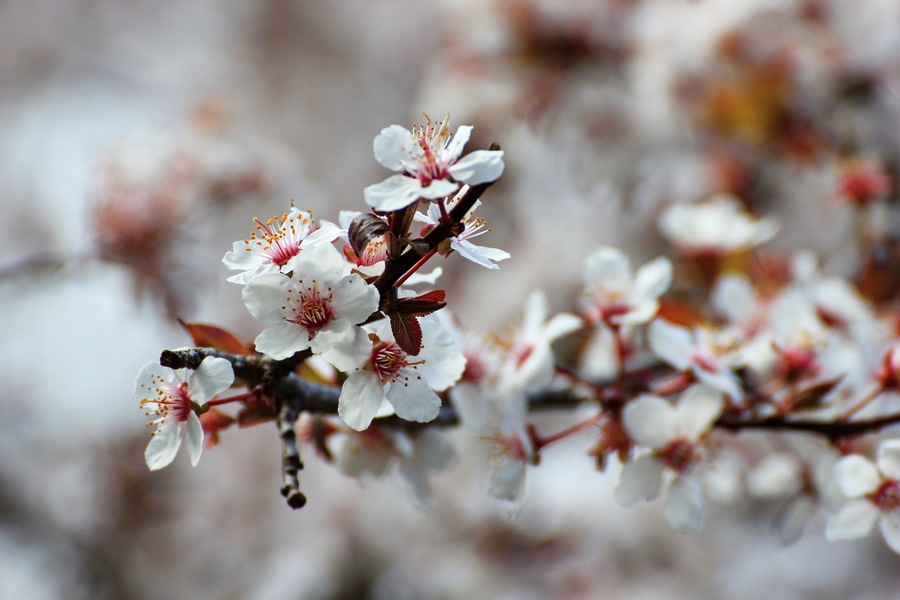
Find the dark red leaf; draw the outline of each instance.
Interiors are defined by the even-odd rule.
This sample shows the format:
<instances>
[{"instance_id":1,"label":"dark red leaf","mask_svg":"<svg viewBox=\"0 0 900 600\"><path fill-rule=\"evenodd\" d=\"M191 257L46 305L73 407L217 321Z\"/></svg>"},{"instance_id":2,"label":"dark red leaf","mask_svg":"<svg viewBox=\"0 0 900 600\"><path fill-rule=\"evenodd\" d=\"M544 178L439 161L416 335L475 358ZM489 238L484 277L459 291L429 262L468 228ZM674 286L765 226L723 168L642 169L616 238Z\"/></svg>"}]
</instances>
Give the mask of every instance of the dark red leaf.
<instances>
[{"instance_id":1,"label":"dark red leaf","mask_svg":"<svg viewBox=\"0 0 900 600\"><path fill-rule=\"evenodd\" d=\"M419 354L421 348L422 336L421 328L416 317L411 315L406 315L399 312L396 312L390 315L391 328L397 343L403 351L410 355L415 356Z\"/></svg>"}]
</instances>

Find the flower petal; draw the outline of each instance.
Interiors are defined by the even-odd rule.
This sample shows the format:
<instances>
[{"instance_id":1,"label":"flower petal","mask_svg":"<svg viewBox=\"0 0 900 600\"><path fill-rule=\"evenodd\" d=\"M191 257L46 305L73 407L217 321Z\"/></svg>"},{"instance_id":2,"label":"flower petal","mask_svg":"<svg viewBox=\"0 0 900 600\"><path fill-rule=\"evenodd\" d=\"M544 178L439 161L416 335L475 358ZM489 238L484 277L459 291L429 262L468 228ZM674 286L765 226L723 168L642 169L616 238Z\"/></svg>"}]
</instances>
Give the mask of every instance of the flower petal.
<instances>
[{"instance_id":1,"label":"flower petal","mask_svg":"<svg viewBox=\"0 0 900 600\"><path fill-rule=\"evenodd\" d=\"M422 187L416 179L404 175L396 174L379 183L367 186L364 190L364 199L369 206L380 212L388 212L402 209L417 201L422 196Z\"/></svg>"},{"instance_id":2,"label":"flower petal","mask_svg":"<svg viewBox=\"0 0 900 600\"><path fill-rule=\"evenodd\" d=\"M638 298L657 298L667 290L671 283L673 275L672 263L665 257L660 257L642 266L637 270L632 287L632 294Z\"/></svg>"},{"instance_id":3,"label":"flower petal","mask_svg":"<svg viewBox=\"0 0 900 600\"><path fill-rule=\"evenodd\" d=\"M347 319L350 323L355 325L364 321L378 309L380 298L378 291L374 286L368 284L358 274L352 274L343 278L333 286L332 307L335 319Z\"/></svg>"},{"instance_id":4,"label":"flower petal","mask_svg":"<svg viewBox=\"0 0 900 600\"><path fill-rule=\"evenodd\" d=\"M518 460L508 462L492 471L489 484L489 495L494 498L518 503L524 499L527 488L527 466L524 461Z\"/></svg>"},{"instance_id":5,"label":"flower petal","mask_svg":"<svg viewBox=\"0 0 900 600\"><path fill-rule=\"evenodd\" d=\"M399 172L405 169L406 164L410 162L411 157L421 153L421 149L412 133L401 125L392 125L383 129L373 142L373 148L375 159L383 166L395 172Z\"/></svg>"},{"instance_id":6,"label":"flower petal","mask_svg":"<svg viewBox=\"0 0 900 600\"><path fill-rule=\"evenodd\" d=\"M271 326L261 332L254 341L256 350L276 360L283 360L302 350L309 348L309 331L305 328L294 323L282 322Z\"/></svg>"},{"instance_id":7,"label":"flower petal","mask_svg":"<svg viewBox=\"0 0 900 600\"><path fill-rule=\"evenodd\" d=\"M497 180L504 172L503 151L478 150L470 153L448 168L449 172L455 180L464 182L470 185L476 185Z\"/></svg>"},{"instance_id":8,"label":"flower petal","mask_svg":"<svg viewBox=\"0 0 900 600\"><path fill-rule=\"evenodd\" d=\"M199 419L195 413L191 411L188 416L187 422L185 426L186 440L186 445L192 466L196 466L199 461L203 447L204 433Z\"/></svg>"},{"instance_id":9,"label":"flower petal","mask_svg":"<svg viewBox=\"0 0 900 600\"><path fill-rule=\"evenodd\" d=\"M490 269L497 269L500 267L493 262L510 258L510 254L502 250L489 247L477 246L466 240L459 240L455 239L451 241L451 248L458 252L460 256L470 261Z\"/></svg>"},{"instance_id":10,"label":"flower petal","mask_svg":"<svg viewBox=\"0 0 900 600\"><path fill-rule=\"evenodd\" d=\"M679 400L676 409L676 431L679 436L683 436L691 440L697 440L710 429L715 421L721 415L724 408L724 400L721 391L703 384L697 384L685 391Z\"/></svg>"},{"instance_id":11,"label":"flower petal","mask_svg":"<svg viewBox=\"0 0 900 600\"><path fill-rule=\"evenodd\" d=\"M663 319L655 319L648 327L648 341L652 352L657 355L660 359L679 371L685 371L690 368L692 361L691 356L694 344L694 337L692 332L686 328L674 325Z\"/></svg>"},{"instance_id":12,"label":"flower petal","mask_svg":"<svg viewBox=\"0 0 900 600\"><path fill-rule=\"evenodd\" d=\"M879 524L882 535L888 546L896 553L900 554L900 523L896 520L898 515L892 514L888 515L884 515L881 519Z\"/></svg>"},{"instance_id":13,"label":"flower petal","mask_svg":"<svg viewBox=\"0 0 900 600\"><path fill-rule=\"evenodd\" d=\"M242 290L242 298L249 312L257 319L273 323L278 323L292 314L284 307L286 298L292 295L290 291L292 286L292 281L287 275L278 272L255 275Z\"/></svg>"},{"instance_id":14,"label":"flower petal","mask_svg":"<svg viewBox=\"0 0 900 600\"><path fill-rule=\"evenodd\" d=\"M224 358L212 357L205 357L188 381L187 391L191 400L202 406L217 395L230 387L234 381L234 375L231 363Z\"/></svg>"},{"instance_id":15,"label":"flower petal","mask_svg":"<svg viewBox=\"0 0 900 600\"><path fill-rule=\"evenodd\" d=\"M134 394L137 400L152 400L158 397L157 388L159 388L160 378L167 382L173 381L175 377L174 370L162 366L156 361L152 361L144 365L136 378L134 386Z\"/></svg>"},{"instance_id":16,"label":"flower petal","mask_svg":"<svg viewBox=\"0 0 900 600\"><path fill-rule=\"evenodd\" d=\"M849 498L858 498L876 491L882 482L882 476L878 469L869 459L858 454L851 454L841 459L834 467L835 480L840 487L844 495Z\"/></svg>"},{"instance_id":17,"label":"flower petal","mask_svg":"<svg viewBox=\"0 0 900 600\"><path fill-rule=\"evenodd\" d=\"M392 381L385 395L399 417L405 420L421 422L430 422L438 415L441 403L440 399L424 380L411 376L408 381L397 380Z\"/></svg>"},{"instance_id":18,"label":"flower petal","mask_svg":"<svg viewBox=\"0 0 900 600\"><path fill-rule=\"evenodd\" d=\"M454 160L459 157L470 138L473 126L464 125L459 127L446 146L441 153L441 157L448 160Z\"/></svg>"},{"instance_id":19,"label":"flower petal","mask_svg":"<svg viewBox=\"0 0 900 600\"><path fill-rule=\"evenodd\" d=\"M350 375L343 385L339 399L338 414L346 424L357 431L361 431L367 428L376 414L384 398L384 389L380 380L372 371L360 370Z\"/></svg>"},{"instance_id":20,"label":"flower petal","mask_svg":"<svg viewBox=\"0 0 900 600\"><path fill-rule=\"evenodd\" d=\"M640 396L626 406L623 412L623 422L627 431L634 441L655 450L661 449L676 437L675 420L675 408L668 401L656 396L645 394Z\"/></svg>"},{"instance_id":21,"label":"flower petal","mask_svg":"<svg viewBox=\"0 0 900 600\"><path fill-rule=\"evenodd\" d=\"M181 438L178 426L172 426L157 430L152 437L144 453L146 463L150 471L159 470L171 464L176 455L181 443Z\"/></svg>"},{"instance_id":22,"label":"flower petal","mask_svg":"<svg viewBox=\"0 0 900 600\"><path fill-rule=\"evenodd\" d=\"M628 257L619 249L612 247L601 247L589 255L585 263L584 277L587 282L596 281L601 282L607 279L631 279L631 269Z\"/></svg>"},{"instance_id":23,"label":"flower petal","mask_svg":"<svg viewBox=\"0 0 900 600\"><path fill-rule=\"evenodd\" d=\"M665 512L667 520L674 531L685 534L694 533L700 529L706 506L698 483L693 478L679 476L671 484L667 493L667 502Z\"/></svg>"},{"instance_id":24,"label":"flower petal","mask_svg":"<svg viewBox=\"0 0 900 600\"><path fill-rule=\"evenodd\" d=\"M644 454L623 465L619 481L614 491L614 497L619 504L624 507L629 507L641 500L651 500L658 494L662 479L664 464L649 454Z\"/></svg>"},{"instance_id":25,"label":"flower petal","mask_svg":"<svg viewBox=\"0 0 900 600\"><path fill-rule=\"evenodd\" d=\"M884 440L879 447L877 455L877 464L879 469L884 476L891 479L900 480L900 439Z\"/></svg>"},{"instance_id":26,"label":"flower petal","mask_svg":"<svg viewBox=\"0 0 900 600\"><path fill-rule=\"evenodd\" d=\"M860 499L849 502L829 518L826 528L826 538L830 541L845 539L857 539L869 535L879 515L878 509L867 500Z\"/></svg>"},{"instance_id":27,"label":"flower petal","mask_svg":"<svg viewBox=\"0 0 900 600\"><path fill-rule=\"evenodd\" d=\"M354 326L350 328L349 333L339 339L328 339L329 347L321 353L322 357L336 368L344 372L351 372L364 366L371 359L372 343L365 331L361 327Z\"/></svg>"}]
</instances>

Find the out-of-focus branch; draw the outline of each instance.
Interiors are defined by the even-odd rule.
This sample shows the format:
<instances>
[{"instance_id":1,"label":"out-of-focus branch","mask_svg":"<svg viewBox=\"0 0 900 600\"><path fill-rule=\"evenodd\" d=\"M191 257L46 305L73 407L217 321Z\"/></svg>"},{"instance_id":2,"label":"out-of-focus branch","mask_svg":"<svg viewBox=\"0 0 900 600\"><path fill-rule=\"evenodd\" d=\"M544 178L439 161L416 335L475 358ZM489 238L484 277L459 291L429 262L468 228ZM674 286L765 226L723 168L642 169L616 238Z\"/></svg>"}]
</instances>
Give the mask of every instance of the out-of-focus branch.
<instances>
[{"instance_id":1,"label":"out-of-focus branch","mask_svg":"<svg viewBox=\"0 0 900 600\"><path fill-rule=\"evenodd\" d=\"M277 420L282 446L282 470L283 484L280 492L286 499L289 506L294 509L302 508L306 503L306 496L300 491L298 473L304 468L301 460L294 425L299 414L296 403L284 402L281 406Z\"/></svg>"}]
</instances>

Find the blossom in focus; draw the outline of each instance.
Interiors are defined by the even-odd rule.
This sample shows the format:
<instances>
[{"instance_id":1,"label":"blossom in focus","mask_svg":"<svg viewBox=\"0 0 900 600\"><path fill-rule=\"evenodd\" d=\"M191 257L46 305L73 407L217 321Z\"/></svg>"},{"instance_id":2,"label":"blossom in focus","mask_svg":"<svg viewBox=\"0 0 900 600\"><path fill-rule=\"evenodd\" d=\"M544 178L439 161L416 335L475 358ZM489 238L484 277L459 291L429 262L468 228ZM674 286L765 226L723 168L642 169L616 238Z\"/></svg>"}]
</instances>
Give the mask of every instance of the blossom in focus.
<instances>
[{"instance_id":1,"label":"blossom in focus","mask_svg":"<svg viewBox=\"0 0 900 600\"><path fill-rule=\"evenodd\" d=\"M294 273L292 277L279 273L260 274L253 278L243 291L243 299L248 309L255 318L276 324L260 333L255 342L257 350L277 360L288 358L297 352L311 348L313 352L319 354L351 333L357 323L363 322L378 309L379 297L377 290L354 273L343 277L344 259L332 245L313 245L286 263L286 268Z\"/></svg>"},{"instance_id":2,"label":"blossom in focus","mask_svg":"<svg viewBox=\"0 0 900 600\"><path fill-rule=\"evenodd\" d=\"M268 273L291 272L287 263L302 250L317 245L330 243L339 236L340 230L333 223L323 222L322 227L317 227L310 212L299 211L296 207L292 207L290 212L264 222L257 221L256 231L247 239L234 242L233 249L223 257L222 261L230 270L241 270L239 274L229 277L228 281L245 285L256 275Z\"/></svg>"},{"instance_id":3,"label":"blossom in focus","mask_svg":"<svg viewBox=\"0 0 900 600\"><path fill-rule=\"evenodd\" d=\"M469 240L489 232L483 219L473 217L474 210L480 205L480 201L476 201L472 208L465 216L462 221L463 229L461 233L449 240L449 246L464 258L489 269L498 269L497 261L505 260L510 257L509 253L499 249L472 244ZM426 214L418 212L413 216L415 220L426 224L426 227L438 225L441 217L440 207L432 202L428 207ZM445 210L449 213L469 187L465 185L456 196L445 204Z\"/></svg>"},{"instance_id":4,"label":"blossom in focus","mask_svg":"<svg viewBox=\"0 0 900 600\"><path fill-rule=\"evenodd\" d=\"M666 468L676 474L667 491L666 517L673 529L684 534L699 530L705 510L705 503L698 483L689 475L702 458L701 438L707 433L722 412L724 403L721 392L709 386L700 384L690 387L675 405L660 397L644 394L626 406L623 412L623 421L626 430L634 441L651 449L650 453L640 455L623 466L619 482L614 493L618 504L628 507L641 499L650 500L658 494Z\"/></svg>"},{"instance_id":5,"label":"blossom in focus","mask_svg":"<svg viewBox=\"0 0 900 600\"><path fill-rule=\"evenodd\" d=\"M728 255L740 253L771 240L780 228L772 218L757 219L746 211L742 203L734 196L722 194L703 202L692 204L677 203L669 206L660 214L659 225L662 234L681 252L691 255L711 254L716 255Z\"/></svg>"},{"instance_id":6,"label":"blossom in focus","mask_svg":"<svg viewBox=\"0 0 900 600\"><path fill-rule=\"evenodd\" d=\"M422 330L422 349L417 356L408 355L395 341L388 322L374 334L368 335L360 328L355 328L340 342L327 349L322 356L337 368L351 374L343 384L339 400L338 413L347 425L358 431L365 430L376 416L384 413L381 406L387 402L400 419L428 423L438 415L441 401L435 392L445 390L458 381L465 368L465 359L456 347L453 338L433 314L418 320Z\"/></svg>"},{"instance_id":7,"label":"blossom in focus","mask_svg":"<svg viewBox=\"0 0 900 600\"><path fill-rule=\"evenodd\" d=\"M610 247L601 247L593 252L586 261L584 275L586 285L582 303L587 318L596 323L601 322L614 326L646 323L654 317L659 309L659 296L667 290L672 280L672 264L666 257L660 257L643 266L633 275L628 257L618 249Z\"/></svg>"},{"instance_id":8,"label":"blossom in focus","mask_svg":"<svg viewBox=\"0 0 900 600\"><path fill-rule=\"evenodd\" d=\"M731 370L741 365L741 339L737 331L732 328L715 329L708 327L699 327L692 331L686 328L672 324L662 319L655 319L648 328L648 340L650 348L658 357L678 371L684 372L690 370L698 380L724 392L734 401L742 400L743 394L740 381Z\"/></svg>"},{"instance_id":9,"label":"blossom in focus","mask_svg":"<svg viewBox=\"0 0 900 600\"><path fill-rule=\"evenodd\" d=\"M503 152L499 150L479 150L459 158L471 134L472 126L460 126L455 135L449 133L449 113L442 122L433 122L429 118L425 124L415 125L412 132L397 124L384 129L375 139L373 147L376 160L385 167L398 173L379 183L365 187L364 194L365 202L377 211L384 212L399 210L422 198L431 200L445 197L456 192L461 182L474 185L493 181L500 177L504 169Z\"/></svg>"},{"instance_id":10,"label":"blossom in focus","mask_svg":"<svg viewBox=\"0 0 900 600\"><path fill-rule=\"evenodd\" d=\"M829 518L825 536L831 541L842 539L855 539L867 536L878 521L883 536L889 547L900 554L900 485L900 440L885 440L879 446L875 463L860 454L851 454L841 459L834 467L835 478L843 493L850 501Z\"/></svg>"},{"instance_id":11,"label":"blossom in focus","mask_svg":"<svg viewBox=\"0 0 900 600\"><path fill-rule=\"evenodd\" d=\"M222 358L206 357L186 380L187 369L175 370L161 366L156 362L150 362L141 369L135 381L134 390L136 397L149 416L157 416L148 425L158 425L145 452L145 460L150 470L162 469L173 461L182 442L182 435L186 438L188 452L193 466L198 463L202 450L204 437L202 425L196 413L210 400L231 386L235 378L230 362Z\"/></svg>"}]
</instances>

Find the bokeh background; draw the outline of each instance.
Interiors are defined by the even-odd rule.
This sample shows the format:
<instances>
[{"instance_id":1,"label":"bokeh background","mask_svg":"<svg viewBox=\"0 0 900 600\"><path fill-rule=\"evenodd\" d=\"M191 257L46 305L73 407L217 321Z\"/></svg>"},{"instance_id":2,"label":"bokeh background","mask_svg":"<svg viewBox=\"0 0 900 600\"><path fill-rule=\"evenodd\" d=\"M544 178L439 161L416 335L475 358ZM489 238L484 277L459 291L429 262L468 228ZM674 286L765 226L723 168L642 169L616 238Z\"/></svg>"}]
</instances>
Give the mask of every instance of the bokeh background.
<instances>
[{"instance_id":1,"label":"bokeh background","mask_svg":"<svg viewBox=\"0 0 900 600\"><path fill-rule=\"evenodd\" d=\"M487 498L485 456L472 438L457 437L457 467L434 477L432 506L423 511L399 476L360 483L307 452L302 482L310 504L295 513L279 497L279 441L271 424L227 433L193 470L183 456L163 472L148 473L141 454L150 436L132 393L133 377L162 350L191 343L174 318L221 324L249 340L260 331L220 261L233 242L251 232L251 218L279 215L294 203L332 221L340 209L364 210L361 189L387 175L372 157L372 140L382 127L452 113L452 123L476 126L470 149L498 140L506 151L507 172L480 209L494 231L483 241L513 254L498 272L448 259L443 282L453 311L470 328L499 330L520 312L521 301L532 289L545 288L556 310L574 310L583 260L596 245L619 245L639 263L671 250L656 232L660 207L726 192L738 195L754 213L778 217L783 230L770 246L776 251L815 250L831 274L857 273L863 261L855 242L860 220L842 184L854 169L897 177L900 141L900 0L332 0L1 0L0 10L0 344L0 599L191 599L672 598L900 598L899 560L878 538L830 544L823 539L824 513L811 520L801 541L785 548L773 527L780 506L741 498L712 509L700 534L682 537L669 531L658 504L623 510L611 499L618 468L600 473L585 452L590 438L575 438L548 449L531 477L527 503L512 519L509 505ZM887 201L866 226L896 232L896 210Z\"/></svg>"}]
</instances>

